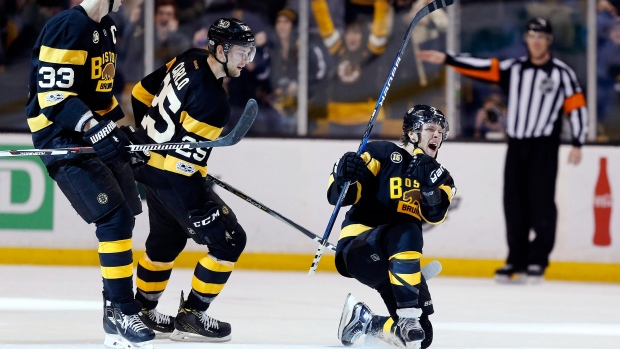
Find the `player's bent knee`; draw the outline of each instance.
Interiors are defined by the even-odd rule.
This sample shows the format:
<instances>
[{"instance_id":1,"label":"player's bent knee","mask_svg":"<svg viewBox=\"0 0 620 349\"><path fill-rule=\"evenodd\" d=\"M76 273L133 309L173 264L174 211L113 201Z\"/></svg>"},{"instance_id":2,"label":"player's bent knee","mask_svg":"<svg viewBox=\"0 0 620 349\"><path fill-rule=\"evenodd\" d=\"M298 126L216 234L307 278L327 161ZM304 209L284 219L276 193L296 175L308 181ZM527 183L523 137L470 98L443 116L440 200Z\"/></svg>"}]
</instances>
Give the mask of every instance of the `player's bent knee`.
<instances>
[{"instance_id":1,"label":"player's bent knee","mask_svg":"<svg viewBox=\"0 0 620 349\"><path fill-rule=\"evenodd\" d=\"M107 215L95 222L97 228L96 232L97 238L101 241L107 241L128 239L132 237L133 228L135 224L135 219L132 210L127 203L123 203Z\"/></svg>"}]
</instances>

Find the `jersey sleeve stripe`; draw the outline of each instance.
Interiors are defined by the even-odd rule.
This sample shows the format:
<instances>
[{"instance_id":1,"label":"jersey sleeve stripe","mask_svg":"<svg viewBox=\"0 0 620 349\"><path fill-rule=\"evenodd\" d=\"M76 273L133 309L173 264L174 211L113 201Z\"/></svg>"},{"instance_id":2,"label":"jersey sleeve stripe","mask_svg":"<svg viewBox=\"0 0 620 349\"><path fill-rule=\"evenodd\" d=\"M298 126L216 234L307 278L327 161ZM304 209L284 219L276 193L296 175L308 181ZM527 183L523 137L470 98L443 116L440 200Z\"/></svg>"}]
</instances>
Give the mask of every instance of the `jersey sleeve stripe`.
<instances>
[{"instance_id":1,"label":"jersey sleeve stripe","mask_svg":"<svg viewBox=\"0 0 620 349\"><path fill-rule=\"evenodd\" d=\"M184 129L188 132L195 134L199 136L210 140L214 140L219 137L223 130L223 128L219 127L215 127L195 119L190 116L186 111L182 111L180 118L180 121Z\"/></svg>"},{"instance_id":2,"label":"jersey sleeve stripe","mask_svg":"<svg viewBox=\"0 0 620 349\"><path fill-rule=\"evenodd\" d=\"M142 82L138 82L134 87L132 90L132 96L142 103L148 107L149 106L150 106L152 101L154 97L154 95L150 93L143 87Z\"/></svg>"},{"instance_id":3,"label":"jersey sleeve stripe","mask_svg":"<svg viewBox=\"0 0 620 349\"><path fill-rule=\"evenodd\" d=\"M43 62L59 64L85 65L88 53L89 52L82 50L76 50L58 49L46 46L41 46L39 54L39 60Z\"/></svg>"},{"instance_id":4,"label":"jersey sleeve stripe","mask_svg":"<svg viewBox=\"0 0 620 349\"><path fill-rule=\"evenodd\" d=\"M119 105L118 101L117 100L113 95L109 106L105 109L101 110L98 110L95 112L102 116L108 113Z\"/></svg>"},{"instance_id":5,"label":"jersey sleeve stripe","mask_svg":"<svg viewBox=\"0 0 620 349\"><path fill-rule=\"evenodd\" d=\"M32 132L36 132L49 126L54 123L52 121L48 120L46 116L42 113L36 117L28 118L27 121L29 127L31 131Z\"/></svg>"},{"instance_id":6,"label":"jersey sleeve stripe","mask_svg":"<svg viewBox=\"0 0 620 349\"><path fill-rule=\"evenodd\" d=\"M377 160L371 157L371 156L368 152L364 152L361 157L362 157L367 164L368 169L372 172L374 176L377 176L381 168L381 163Z\"/></svg>"},{"instance_id":7,"label":"jersey sleeve stripe","mask_svg":"<svg viewBox=\"0 0 620 349\"><path fill-rule=\"evenodd\" d=\"M496 59L491 59L491 64L489 68L484 70L480 69L471 69L455 66L453 66L455 70L464 75L474 78L495 82L500 82L500 72L499 61Z\"/></svg>"},{"instance_id":8,"label":"jersey sleeve stripe","mask_svg":"<svg viewBox=\"0 0 620 349\"><path fill-rule=\"evenodd\" d=\"M42 92L37 94L38 102L41 109L43 109L57 104L63 101L70 96L77 96L76 92L54 90L50 91ZM62 93L62 97L58 96Z\"/></svg>"},{"instance_id":9,"label":"jersey sleeve stripe","mask_svg":"<svg viewBox=\"0 0 620 349\"><path fill-rule=\"evenodd\" d=\"M586 106L586 101L584 96L583 93L576 93L571 96L565 99L564 104L564 112L568 115L574 110Z\"/></svg>"}]
</instances>

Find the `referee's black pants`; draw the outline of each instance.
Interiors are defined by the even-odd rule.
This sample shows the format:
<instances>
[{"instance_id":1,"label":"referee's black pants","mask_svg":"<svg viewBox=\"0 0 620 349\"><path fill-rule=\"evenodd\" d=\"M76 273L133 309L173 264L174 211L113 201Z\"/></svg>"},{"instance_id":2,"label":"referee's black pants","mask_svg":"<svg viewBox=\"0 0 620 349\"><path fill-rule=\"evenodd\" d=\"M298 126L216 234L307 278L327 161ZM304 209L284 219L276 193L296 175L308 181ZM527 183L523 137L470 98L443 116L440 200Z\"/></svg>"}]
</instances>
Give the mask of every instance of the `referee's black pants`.
<instances>
[{"instance_id":1,"label":"referee's black pants","mask_svg":"<svg viewBox=\"0 0 620 349\"><path fill-rule=\"evenodd\" d=\"M542 137L530 139L509 139L505 165L504 180L504 205L509 253L506 264L511 264L518 269L526 269L528 265L535 264L547 267L549 263L549 256L554 246L556 231L557 211L554 199L558 165L559 138L554 137ZM530 229L534 229L535 237L530 241Z\"/></svg>"}]
</instances>

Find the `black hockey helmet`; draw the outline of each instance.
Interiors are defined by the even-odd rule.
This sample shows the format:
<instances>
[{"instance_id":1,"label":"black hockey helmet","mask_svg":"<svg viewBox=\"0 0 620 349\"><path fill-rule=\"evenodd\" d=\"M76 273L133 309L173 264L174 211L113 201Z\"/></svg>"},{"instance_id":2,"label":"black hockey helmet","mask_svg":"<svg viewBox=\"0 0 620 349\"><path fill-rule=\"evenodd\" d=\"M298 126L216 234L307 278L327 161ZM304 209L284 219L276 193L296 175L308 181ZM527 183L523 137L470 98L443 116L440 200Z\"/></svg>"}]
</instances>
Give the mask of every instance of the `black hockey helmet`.
<instances>
[{"instance_id":1,"label":"black hockey helmet","mask_svg":"<svg viewBox=\"0 0 620 349\"><path fill-rule=\"evenodd\" d=\"M536 32L540 32L552 35L553 30L552 29L551 22L547 19L539 17L537 17L529 20L526 27L526 33L531 31Z\"/></svg>"},{"instance_id":2,"label":"black hockey helmet","mask_svg":"<svg viewBox=\"0 0 620 349\"><path fill-rule=\"evenodd\" d=\"M408 110L403 119L403 138L415 144L418 142L413 142L408 138L408 133L412 131L418 134L422 132L422 126L425 124L432 123L441 126L443 130L442 137L442 141L447 140L449 133L449 125L443 113L439 109L427 105L419 104Z\"/></svg>"},{"instance_id":3,"label":"black hockey helmet","mask_svg":"<svg viewBox=\"0 0 620 349\"><path fill-rule=\"evenodd\" d=\"M207 50L213 55L215 55L217 46L222 44L225 55L228 55L228 50L234 45L254 48L251 52L250 61L252 61L256 51L255 48L256 47L254 35L249 27L242 21L235 18L220 18L210 26L208 33L208 43Z\"/></svg>"}]
</instances>

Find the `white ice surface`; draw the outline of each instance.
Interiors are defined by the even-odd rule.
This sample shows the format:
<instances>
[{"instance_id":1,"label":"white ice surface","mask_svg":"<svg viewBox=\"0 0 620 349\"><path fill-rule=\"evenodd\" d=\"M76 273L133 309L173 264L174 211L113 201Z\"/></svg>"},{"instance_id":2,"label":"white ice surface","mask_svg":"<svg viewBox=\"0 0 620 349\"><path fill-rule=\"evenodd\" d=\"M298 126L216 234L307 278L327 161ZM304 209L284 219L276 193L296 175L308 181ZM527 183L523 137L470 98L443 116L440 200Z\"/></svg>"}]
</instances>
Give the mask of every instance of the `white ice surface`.
<instances>
[{"instance_id":1,"label":"white ice surface","mask_svg":"<svg viewBox=\"0 0 620 349\"><path fill-rule=\"evenodd\" d=\"M488 279L449 278L440 276L429 282L436 313L430 317L435 330L432 348L577 348L581 349L620 348L620 284L546 282L540 285L499 285ZM232 341L227 343L180 343L161 339L154 342L156 349L171 348L273 349L343 348L336 336L341 309L348 291L367 303L374 312L386 315L384 305L376 292L356 282L333 273L319 272L312 278L301 272L268 272L235 270L226 286L209 310L209 315L232 324ZM99 269L94 267L64 267L0 266L0 349L71 348L103 348L103 331L101 325L101 283ZM189 291L193 269L175 269L158 308L162 313L175 314L181 290ZM365 347L362 339L354 347Z\"/></svg>"}]
</instances>

